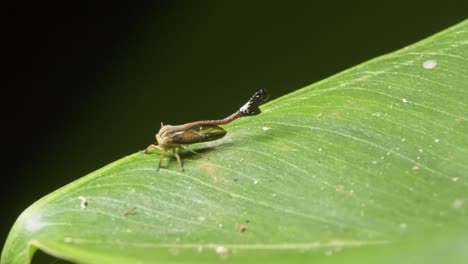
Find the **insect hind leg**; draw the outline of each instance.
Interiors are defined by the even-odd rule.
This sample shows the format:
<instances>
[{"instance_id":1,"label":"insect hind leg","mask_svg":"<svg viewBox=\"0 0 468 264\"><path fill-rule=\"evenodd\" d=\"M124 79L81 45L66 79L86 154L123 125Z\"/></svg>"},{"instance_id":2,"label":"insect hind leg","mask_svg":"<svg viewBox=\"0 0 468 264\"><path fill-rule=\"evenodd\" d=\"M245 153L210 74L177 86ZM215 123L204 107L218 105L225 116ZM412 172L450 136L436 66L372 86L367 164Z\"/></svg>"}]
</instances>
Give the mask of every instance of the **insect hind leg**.
<instances>
[{"instance_id":1,"label":"insect hind leg","mask_svg":"<svg viewBox=\"0 0 468 264\"><path fill-rule=\"evenodd\" d=\"M183 148L183 150L186 150L194 154L203 158L207 158L205 156L195 151L188 148Z\"/></svg>"}]
</instances>

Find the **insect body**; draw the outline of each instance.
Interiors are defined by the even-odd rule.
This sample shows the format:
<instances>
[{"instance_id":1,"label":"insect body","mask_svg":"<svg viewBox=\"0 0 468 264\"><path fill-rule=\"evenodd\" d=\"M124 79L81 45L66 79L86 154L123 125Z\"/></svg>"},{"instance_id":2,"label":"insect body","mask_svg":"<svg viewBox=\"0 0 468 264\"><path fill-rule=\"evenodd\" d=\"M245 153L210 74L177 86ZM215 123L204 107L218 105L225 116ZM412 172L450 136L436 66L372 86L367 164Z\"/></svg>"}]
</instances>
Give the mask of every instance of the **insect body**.
<instances>
[{"instance_id":1,"label":"insect body","mask_svg":"<svg viewBox=\"0 0 468 264\"><path fill-rule=\"evenodd\" d=\"M240 117L257 115L261 113L259 106L269 98L266 89L261 89L252 96L247 103L242 106L239 110L224 119L197 121L181 125L174 126L161 124L160 131L156 134L156 138L158 145L151 144L145 149L145 153L147 153L152 149L157 149L161 151L160 161L159 159L158 171L161 166L162 161L168 150L172 150L178 162L180 168L183 172L183 165L179 154L180 150L183 150L185 145L216 140L226 136L227 131L218 125L227 124Z\"/></svg>"}]
</instances>

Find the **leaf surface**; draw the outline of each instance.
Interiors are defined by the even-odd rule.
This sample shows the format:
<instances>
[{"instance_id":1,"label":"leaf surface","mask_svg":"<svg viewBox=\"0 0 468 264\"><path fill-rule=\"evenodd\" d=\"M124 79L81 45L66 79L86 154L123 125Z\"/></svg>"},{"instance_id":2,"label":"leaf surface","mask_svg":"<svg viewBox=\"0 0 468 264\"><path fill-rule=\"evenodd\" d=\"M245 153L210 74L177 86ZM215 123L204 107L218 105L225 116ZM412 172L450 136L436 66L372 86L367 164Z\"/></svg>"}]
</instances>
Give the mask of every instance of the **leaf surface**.
<instances>
[{"instance_id":1,"label":"leaf surface","mask_svg":"<svg viewBox=\"0 0 468 264\"><path fill-rule=\"evenodd\" d=\"M204 156L183 153L185 172L179 172L177 162L170 154L164 161L165 168L156 171L159 153L145 154L139 152L123 158L57 190L41 199L24 211L12 228L2 253L1 263L29 263L35 250L39 249L63 259L84 263L216 262L220 260L241 263L256 263L260 262L289 263L311 260L324 263L333 263L345 260L360 262L368 260L380 263L412 260L416 263L440 263L439 253L456 263L468 258L468 206L468 20L411 46L367 62L263 105L261 115L237 120L226 126L227 135L220 140L189 146ZM81 209L79 196L86 198L87 206Z\"/></svg>"}]
</instances>

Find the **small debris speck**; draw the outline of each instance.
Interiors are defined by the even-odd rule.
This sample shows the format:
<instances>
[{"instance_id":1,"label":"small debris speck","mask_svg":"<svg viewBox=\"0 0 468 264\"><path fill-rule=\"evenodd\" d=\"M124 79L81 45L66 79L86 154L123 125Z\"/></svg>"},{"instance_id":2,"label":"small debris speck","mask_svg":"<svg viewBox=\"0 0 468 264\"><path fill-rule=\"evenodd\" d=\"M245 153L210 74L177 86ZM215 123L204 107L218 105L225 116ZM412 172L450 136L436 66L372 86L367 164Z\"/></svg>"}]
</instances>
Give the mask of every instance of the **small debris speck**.
<instances>
[{"instance_id":1,"label":"small debris speck","mask_svg":"<svg viewBox=\"0 0 468 264\"><path fill-rule=\"evenodd\" d=\"M459 177L453 177L452 180L453 182L457 182L459 179Z\"/></svg>"},{"instance_id":2,"label":"small debris speck","mask_svg":"<svg viewBox=\"0 0 468 264\"><path fill-rule=\"evenodd\" d=\"M439 143L440 141L441 140L437 138L435 139L434 140L435 143Z\"/></svg>"},{"instance_id":3,"label":"small debris speck","mask_svg":"<svg viewBox=\"0 0 468 264\"><path fill-rule=\"evenodd\" d=\"M259 181L258 180L254 180L253 184L257 184Z\"/></svg>"},{"instance_id":4,"label":"small debris speck","mask_svg":"<svg viewBox=\"0 0 468 264\"><path fill-rule=\"evenodd\" d=\"M422 149L417 150L421 153L425 152L422 150L424 149Z\"/></svg>"},{"instance_id":5,"label":"small debris speck","mask_svg":"<svg viewBox=\"0 0 468 264\"><path fill-rule=\"evenodd\" d=\"M246 231L247 231L248 227L246 225L242 224L241 224L237 226L237 230L242 233Z\"/></svg>"},{"instance_id":6,"label":"small debris speck","mask_svg":"<svg viewBox=\"0 0 468 264\"><path fill-rule=\"evenodd\" d=\"M408 103L409 101L405 98L402 99L403 103Z\"/></svg>"},{"instance_id":7,"label":"small debris speck","mask_svg":"<svg viewBox=\"0 0 468 264\"><path fill-rule=\"evenodd\" d=\"M267 131L271 129L270 127L262 127L263 131Z\"/></svg>"},{"instance_id":8,"label":"small debris speck","mask_svg":"<svg viewBox=\"0 0 468 264\"><path fill-rule=\"evenodd\" d=\"M223 246L218 246L215 248L215 252L219 254L223 254L227 253L227 248Z\"/></svg>"},{"instance_id":9,"label":"small debris speck","mask_svg":"<svg viewBox=\"0 0 468 264\"><path fill-rule=\"evenodd\" d=\"M132 207L128 209L124 212L123 216L126 216L135 214L137 208L136 207Z\"/></svg>"},{"instance_id":10,"label":"small debris speck","mask_svg":"<svg viewBox=\"0 0 468 264\"><path fill-rule=\"evenodd\" d=\"M406 138L402 138L401 141L404 142L405 142Z\"/></svg>"},{"instance_id":11,"label":"small debris speck","mask_svg":"<svg viewBox=\"0 0 468 264\"><path fill-rule=\"evenodd\" d=\"M460 199L455 199L452 204L452 206L454 209L458 209L459 208L463 205L463 201Z\"/></svg>"},{"instance_id":12,"label":"small debris speck","mask_svg":"<svg viewBox=\"0 0 468 264\"><path fill-rule=\"evenodd\" d=\"M84 209L87 207L87 200L84 196L80 196L78 197L80 201L80 206L83 210Z\"/></svg>"},{"instance_id":13,"label":"small debris speck","mask_svg":"<svg viewBox=\"0 0 468 264\"><path fill-rule=\"evenodd\" d=\"M417 165L414 165L411 169L414 171L417 171L421 168Z\"/></svg>"},{"instance_id":14,"label":"small debris speck","mask_svg":"<svg viewBox=\"0 0 468 264\"><path fill-rule=\"evenodd\" d=\"M432 69L436 67L437 65L437 61L435 60L427 60L423 62L423 67L426 69Z\"/></svg>"}]
</instances>

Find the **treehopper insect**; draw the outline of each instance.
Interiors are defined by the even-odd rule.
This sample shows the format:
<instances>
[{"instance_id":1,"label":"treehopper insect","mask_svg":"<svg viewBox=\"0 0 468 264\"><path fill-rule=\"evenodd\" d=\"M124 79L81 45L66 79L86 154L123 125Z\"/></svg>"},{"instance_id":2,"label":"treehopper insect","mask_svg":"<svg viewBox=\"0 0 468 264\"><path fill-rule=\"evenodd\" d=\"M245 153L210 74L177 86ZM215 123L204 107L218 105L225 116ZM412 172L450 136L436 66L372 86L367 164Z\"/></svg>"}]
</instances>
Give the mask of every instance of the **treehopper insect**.
<instances>
[{"instance_id":1,"label":"treehopper insect","mask_svg":"<svg viewBox=\"0 0 468 264\"><path fill-rule=\"evenodd\" d=\"M261 89L254 94L241 108L232 114L225 118L216 120L209 120L197 121L175 126L171 125L163 125L161 122L161 127L158 133L155 135L158 145L150 144L143 152L148 153L153 149L157 149L161 151L158 167L158 171L160 169L163 159L169 150L172 150L178 162L180 170L183 171L183 164L181 159L179 153L185 146L190 144L211 141L219 139L225 136L227 132L226 130L219 126L229 123L240 117L257 115L261 113L259 106L267 100L269 95L266 89Z\"/></svg>"}]
</instances>

